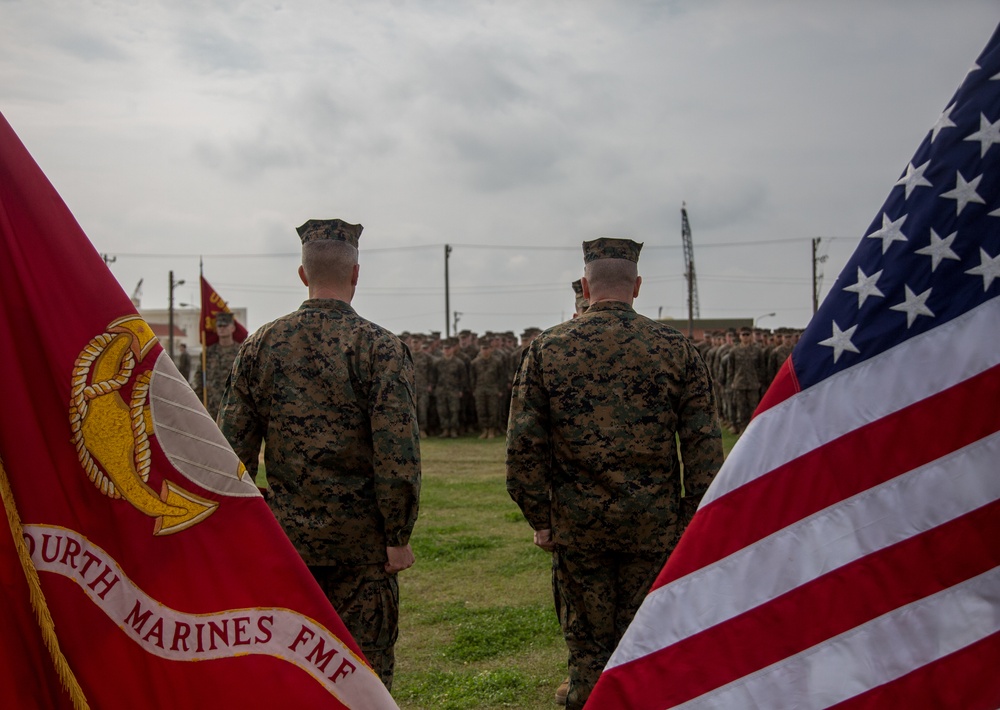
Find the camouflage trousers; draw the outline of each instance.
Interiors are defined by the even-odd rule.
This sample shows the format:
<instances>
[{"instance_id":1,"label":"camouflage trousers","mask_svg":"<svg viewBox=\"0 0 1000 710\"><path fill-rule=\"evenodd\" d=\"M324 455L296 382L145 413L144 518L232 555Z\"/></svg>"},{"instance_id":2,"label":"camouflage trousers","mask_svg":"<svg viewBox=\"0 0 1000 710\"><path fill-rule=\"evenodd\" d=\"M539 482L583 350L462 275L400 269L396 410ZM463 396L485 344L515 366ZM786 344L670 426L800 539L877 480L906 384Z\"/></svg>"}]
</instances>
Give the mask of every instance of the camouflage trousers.
<instances>
[{"instance_id":1,"label":"camouflage trousers","mask_svg":"<svg viewBox=\"0 0 1000 710\"><path fill-rule=\"evenodd\" d=\"M439 390L437 393L437 410L441 428L446 431L453 430L457 431L460 427L460 422L462 398L462 394L460 390Z\"/></svg>"},{"instance_id":2,"label":"camouflage trousers","mask_svg":"<svg viewBox=\"0 0 1000 710\"><path fill-rule=\"evenodd\" d=\"M556 610L569 652L568 662L570 683L566 706L568 710L578 710L583 707L603 669L656 578L667 558L667 553L631 553L578 551L559 546L553 554L553 591Z\"/></svg>"},{"instance_id":3,"label":"camouflage trousers","mask_svg":"<svg viewBox=\"0 0 1000 710\"><path fill-rule=\"evenodd\" d=\"M382 564L350 566L309 566L310 571L357 643L361 648L372 668L381 679L387 689L391 690L394 668L394 645L398 636L398 613L399 601L397 576L386 573Z\"/></svg>"},{"instance_id":4,"label":"camouflage trousers","mask_svg":"<svg viewBox=\"0 0 1000 710\"><path fill-rule=\"evenodd\" d=\"M498 429L500 424L500 401L497 392L494 390L476 389L474 393L477 421L481 429Z\"/></svg>"},{"instance_id":5,"label":"camouflage trousers","mask_svg":"<svg viewBox=\"0 0 1000 710\"><path fill-rule=\"evenodd\" d=\"M741 389L733 390L734 412L732 421L739 431L744 430L751 418L755 409L759 403L759 396L757 390Z\"/></svg>"},{"instance_id":6,"label":"camouflage trousers","mask_svg":"<svg viewBox=\"0 0 1000 710\"><path fill-rule=\"evenodd\" d=\"M418 427L421 432L426 432L429 425L428 417L430 408L431 394L425 390L416 392L416 407L418 419Z\"/></svg>"}]
</instances>

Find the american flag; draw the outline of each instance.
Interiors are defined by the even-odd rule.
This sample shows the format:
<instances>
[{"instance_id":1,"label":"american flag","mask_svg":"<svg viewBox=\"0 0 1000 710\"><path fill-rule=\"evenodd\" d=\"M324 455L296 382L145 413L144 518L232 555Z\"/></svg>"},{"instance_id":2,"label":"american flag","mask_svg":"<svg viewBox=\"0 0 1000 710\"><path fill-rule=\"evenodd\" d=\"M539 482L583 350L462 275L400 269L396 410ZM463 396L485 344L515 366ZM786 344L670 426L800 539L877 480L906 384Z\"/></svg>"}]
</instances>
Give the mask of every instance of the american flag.
<instances>
[{"instance_id":1,"label":"american flag","mask_svg":"<svg viewBox=\"0 0 1000 710\"><path fill-rule=\"evenodd\" d=\"M602 675L587 708L1000 708L1000 239L1000 34L998 30L914 155L737 444Z\"/></svg>"}]
</instances>

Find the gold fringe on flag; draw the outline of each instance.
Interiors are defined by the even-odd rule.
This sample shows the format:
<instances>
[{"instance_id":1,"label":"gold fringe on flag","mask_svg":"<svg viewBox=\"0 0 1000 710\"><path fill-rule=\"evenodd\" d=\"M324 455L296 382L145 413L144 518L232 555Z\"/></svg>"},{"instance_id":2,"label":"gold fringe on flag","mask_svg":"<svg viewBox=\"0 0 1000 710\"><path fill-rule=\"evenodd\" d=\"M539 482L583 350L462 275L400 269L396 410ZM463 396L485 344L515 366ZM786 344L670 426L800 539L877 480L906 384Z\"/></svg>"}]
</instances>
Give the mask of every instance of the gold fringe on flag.
<instances>
[{"instance_id":1,"label":"gold fringe on flag","mask_svg":"<svg viewBox=\"0 0 1000 710\"><path fill-rule=\"evenodd\" d=\"M47 649L63 686L69 695L76 710L89 710L89 705L75 676L60 648L53 620L42 590L38 573L32 562L24 538L22 524L14 502L13 493L1 458L0 460L0 494L14 542L29 588L30 600Z\"/></svg>"}]
</instances>

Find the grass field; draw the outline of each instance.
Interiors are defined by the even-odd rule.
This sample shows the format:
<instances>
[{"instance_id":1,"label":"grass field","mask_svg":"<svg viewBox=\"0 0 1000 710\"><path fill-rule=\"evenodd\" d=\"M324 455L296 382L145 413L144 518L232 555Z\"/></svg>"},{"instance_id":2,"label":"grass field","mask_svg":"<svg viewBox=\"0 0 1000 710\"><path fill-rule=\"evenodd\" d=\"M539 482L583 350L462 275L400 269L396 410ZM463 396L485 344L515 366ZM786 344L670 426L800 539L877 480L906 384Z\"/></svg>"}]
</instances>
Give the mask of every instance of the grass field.
<instances>
[{"instance_id":1,"label":"grass field","mask_svg":"<svg viewBox=\"0 0 1000 710\"><path fill-rule=\"evenodd\" d=\"M483 441L472 437L453 440L429 438L422 440L423 480L420 514L411 542L417 559L414 567L400 574L401 617L393 695L403 710L467 710L479 708L555 708L553 692L566 675L566 651L552 604L549 554L531 545L531 530L505 491L503 438ZM728 436L724 442L727 453L734 440Z\"/></svg>"}]
</instances>

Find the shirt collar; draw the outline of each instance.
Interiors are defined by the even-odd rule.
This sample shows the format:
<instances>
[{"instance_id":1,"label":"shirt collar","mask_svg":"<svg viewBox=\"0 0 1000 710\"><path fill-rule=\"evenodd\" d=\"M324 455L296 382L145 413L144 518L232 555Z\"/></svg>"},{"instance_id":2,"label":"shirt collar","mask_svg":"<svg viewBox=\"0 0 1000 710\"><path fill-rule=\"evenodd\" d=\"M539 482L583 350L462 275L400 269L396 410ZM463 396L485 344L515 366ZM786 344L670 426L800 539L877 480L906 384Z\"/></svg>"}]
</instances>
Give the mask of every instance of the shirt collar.
<instances>
[{"instance_id":1,"label":"shirt collar","mask_svg":"<svg viewBox=\"0 0 1000 710\"><path fill-rule=\"evenodd\" d=\"M298 310L321 310L336 311L348 313L356 313L351 304L340 300L331 298L323 299L316 299L308 299L301 304Z\"/></svg>"},{"instance_id":2,"label":"shirt collar","mask_svg":"<svg viewBox=\"0 0 1000 710\"><path fill-rule=\"evenodd\" d=\"M617 310L634 312L633 306L627 303L618 301L599 301L589 306L587 313L609 310Z\"/></svg>"}]
</instances>

